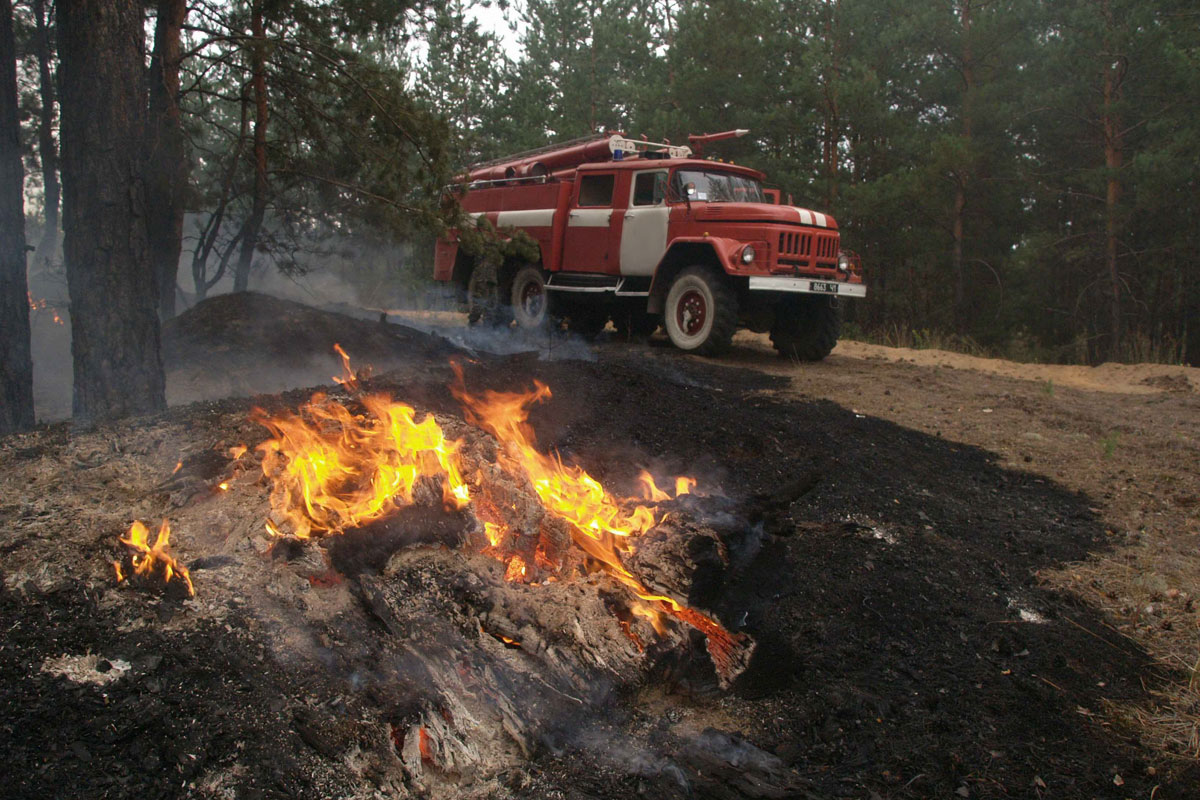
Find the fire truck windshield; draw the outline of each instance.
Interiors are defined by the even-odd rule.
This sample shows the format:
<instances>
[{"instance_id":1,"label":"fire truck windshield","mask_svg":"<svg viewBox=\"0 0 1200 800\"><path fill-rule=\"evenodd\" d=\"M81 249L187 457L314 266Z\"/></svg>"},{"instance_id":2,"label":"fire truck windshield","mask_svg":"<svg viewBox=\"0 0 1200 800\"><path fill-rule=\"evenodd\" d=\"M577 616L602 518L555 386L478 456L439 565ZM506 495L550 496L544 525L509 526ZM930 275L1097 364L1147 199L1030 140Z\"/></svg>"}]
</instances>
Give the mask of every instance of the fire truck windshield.
<instances>
[{"instance_id":1,"label":"fire truck windshield","mask_svg":"<svg viewBox=\"0 0 1200 800\"><path fill-rule=\"evenodd\" d=\"M671 199L679 202L690 201L725 202L747 202L760 203L765 201L761 183L754 179L732 173L716 171L681 169L674 173L671 183Z\"/></svg>"}]
</instances>

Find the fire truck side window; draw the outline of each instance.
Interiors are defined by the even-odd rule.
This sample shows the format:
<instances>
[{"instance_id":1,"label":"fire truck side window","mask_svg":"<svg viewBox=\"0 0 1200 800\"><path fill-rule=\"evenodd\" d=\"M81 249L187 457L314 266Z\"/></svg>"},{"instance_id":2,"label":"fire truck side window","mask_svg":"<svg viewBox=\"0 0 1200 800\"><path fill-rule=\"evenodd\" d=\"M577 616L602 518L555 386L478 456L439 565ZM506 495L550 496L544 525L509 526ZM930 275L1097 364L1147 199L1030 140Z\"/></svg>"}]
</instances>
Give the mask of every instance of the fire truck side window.
<instances>
[{"instance_id":1,"label":"fire truck side window","mask_svg":"<svg viewBox=\"0 0 1200 800\"><path fill-rule=\"evenodd\" d=\"M581 177L580 182L578 205L582 207L602 207L611 205L616 175L610 174L605 175L588 175Z\"/></svg>"},{"instance_id":2,"label":"fire truck side window","mask_svg":"<svg viewBox=\"0 0 1200 800\"><path fill-rule=\"evenodd\" d=\"M659 205L665 197L667 172L658 171L656 172L644 172L637 174L634 185L632 205L636 206Z\"/></svg>"}]
</instances>

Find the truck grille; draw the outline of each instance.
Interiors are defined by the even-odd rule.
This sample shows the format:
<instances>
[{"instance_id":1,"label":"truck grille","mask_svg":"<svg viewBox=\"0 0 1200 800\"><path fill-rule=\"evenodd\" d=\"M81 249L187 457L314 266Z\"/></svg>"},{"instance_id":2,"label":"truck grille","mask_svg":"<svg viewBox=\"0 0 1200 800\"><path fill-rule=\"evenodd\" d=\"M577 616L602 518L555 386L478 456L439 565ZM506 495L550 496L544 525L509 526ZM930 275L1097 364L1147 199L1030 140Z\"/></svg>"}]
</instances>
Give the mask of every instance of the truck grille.
<instances>
[{"instance_id":1,"label":"truck grille","mask_svg":"<svg viewBox=\"0 0 1200 800\"><path fill-rule=\"evenodd\" d=\"M802 260L806 261L812 258L823 261L836 261L837 256L838 240L836 236L825 236L804 232L780 232L778 246L778 254L780 258L790 260Z\"/></svg>"}]
</instances>

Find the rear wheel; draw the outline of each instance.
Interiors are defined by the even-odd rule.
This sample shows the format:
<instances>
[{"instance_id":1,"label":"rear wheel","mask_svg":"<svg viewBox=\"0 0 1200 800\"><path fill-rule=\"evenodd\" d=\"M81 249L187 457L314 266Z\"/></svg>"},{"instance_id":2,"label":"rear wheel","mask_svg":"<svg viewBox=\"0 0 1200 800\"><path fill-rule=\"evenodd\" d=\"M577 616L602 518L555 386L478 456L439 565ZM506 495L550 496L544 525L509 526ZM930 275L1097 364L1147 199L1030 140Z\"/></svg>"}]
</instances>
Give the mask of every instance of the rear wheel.
<instances>
[{"instance_id":1,"label":"rear wheel","mask_svg":"<svg viewBox=\"0 0 1200 800\"><path fill-rule=\"evenodd\" d=\"M539 328L545 323L547 316L547 295L543 273L540 268L531 265L520 268L514 277L511 293L511 305L513 317L521 328Z\"/></svg>"},{"instance_id":2,"label":"rear wheel","mask_svg":"<svg viewBox=\"0 0 1200 800\"><path fill-rule=\"evenodd\" d=\"M818 295L801 295L780 304L776 311L776 318L770 333L771 341L781 357L803 361L813 362L822 360L833 350L840 333L840 311L835 298Z\"/></svg>"},{"instance_id":3,"label":"rear wheel","mask_svg":"<svg viewBox=\"0 0 1200 800\"><path fill-rule=\"evenodd\" d=\"M685 268L675 277L667 294L664 317L664 326L673 344L680 349L704 355L717 355L729 348L737 322L737 302L735 293L718 270L706 265L694 265Z\"/></svg>"},{"instance_id":4,"label":"rear wheel","mask_svg":"<svg viewBox=\"0 0 1200 800\"><path fill-rule=\"evenodd\" d=\"M472 271L467 284L468 323L472 325L491 326L506 326L511 320L511 310L502 297L496 266L484 264L477 264Z\"/></svg>"}]
</instances>

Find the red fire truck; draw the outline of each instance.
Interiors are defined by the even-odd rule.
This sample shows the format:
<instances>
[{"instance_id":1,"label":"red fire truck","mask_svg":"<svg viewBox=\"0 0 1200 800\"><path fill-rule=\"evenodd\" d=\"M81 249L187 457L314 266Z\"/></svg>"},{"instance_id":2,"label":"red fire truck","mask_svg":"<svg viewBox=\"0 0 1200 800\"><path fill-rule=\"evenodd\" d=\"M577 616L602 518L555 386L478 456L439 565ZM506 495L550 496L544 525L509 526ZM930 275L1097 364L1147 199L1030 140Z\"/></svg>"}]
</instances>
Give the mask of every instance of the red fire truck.
<instances>
[{"instance_id":1,"label":"red fire truck","mask_svg":"<svg viewBox=\"0 0 1200 800\"><path fill-rule=\"evenodd\" d=\"M552 316L584 336L595 336L611 320L621 334L649 335L661 324L674 344L682 350L711 355L726 350L738 325L769 335L781 355L802 360L821 360L832 350L839 334L839 300L866 296L861 265L856 255L840 249L838 226L830 215L782 203L778 189L763 188L764 173L746 167L698 157L703 144L747 133L741 130L689 137L689 147L635 140L619 134L596 136L512 156L474 167L465 178L460 205L472 220L484 216L503 235L508 228L523 231L535 242L539 257L507 258L504 263L490 263L461 249L457 230L436 244L435 279L453 283L468 306L471 321L538 327Z\"/></svg>"}]
</instances>

